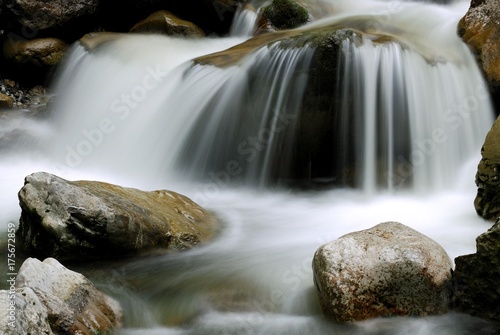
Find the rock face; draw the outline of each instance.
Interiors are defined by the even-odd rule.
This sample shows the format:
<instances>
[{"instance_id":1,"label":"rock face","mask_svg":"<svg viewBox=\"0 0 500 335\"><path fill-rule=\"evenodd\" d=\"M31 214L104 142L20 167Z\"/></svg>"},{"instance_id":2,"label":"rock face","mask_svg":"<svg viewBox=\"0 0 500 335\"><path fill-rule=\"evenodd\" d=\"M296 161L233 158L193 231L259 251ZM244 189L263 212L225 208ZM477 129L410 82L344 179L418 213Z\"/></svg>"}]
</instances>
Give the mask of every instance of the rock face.
<instances>
[{"instance_id":1,"label":"rock face","mask_svg":"<svg viewBox=\"0 0 500 335\"><path fill-rule=\"evenodd\" d=\"M6 300L6 306L10 306L11 301L15 302L15 311L14 324L9 324L4 328L5 334L97 334L103 334L111 332L115 328L120 327L122 322L122 311L118 302L101 292L86 278L81 274L68 270L55 259L49 258L42 262L33 258L28 258L22 265L16 278L15 291L1 291L0 300ZM3 321L0 327L4 326Z\"/></svg>"},{"instance_id":2,"label":"rock face","mask_svg":"<svg viewBox=\"0 0 500 335\"><path fill-rule=\"evenodd\" d=\"M136 24L130 31L136 33L156 33L177 36L199 38L205 36L204 31L192 23L179 18L170 12L166 11L159 11L152 14L144 20Z\"/></svg>"},{"instance_id":3,"label":"rock face","mask_svg":"<svg viewBox=\"0 0 500 335\"><path fill-rule=\"evenodd\" d=\"M478 188L477 194L474 203L476 211L481 217L494 222L500 215L500 121L497 119L487 135L481 151L482 158L478 166L478 170L476 174L476 184Z\"/></svg>"},{"instance_id":4,"label":"rock face","mask_svg":"<svg viewBox=\"0 0 500 335\"><path fill-rule=\"evenodd\" d=\"M474 254L457 257L455 260L456 267L454 273L455 292L454 299L455 305L458 311L481 317L487 319L500 322L500 293L499 289L500 283L500 220L485 233L476 238L477 252Z\"/></svg>"},{"instance_id":5,"label":"rock face","mask_svg":"<svg viewBox=\"0 0 500 335\"><path fill-rule=\"evenodd\" d=\"M16 63L25 64L30 64L38 66L51 66L59 64L63 58L68 47L64 41L56 38L42 38L38 39L24 41L5 40L3 49L5 58Z\"/></svg>"},{"instance_id":6,"label":"rock face","mask_svg":"<svg viewBox=\"0 0 500 335\"><path fill-rule=\"evenodd\" d=\"M77 181L71 182L47 173L39 172L26 177L24 186L19 193L20 204L22 211L19 228L17 233L26 249L41 255L56 257L60 259L82 259L95 257L118 256L131 253L160 250L179 251L207 241L214 236L217 224L215 218L185 196L166 190L147 192L94 181Z\"/></svg>"},{"instance_id":7,"label":"rock face","mask_svg":"<svg viewBox=\"0 0 500 335\"><path fill-rule=\"evenodd\" d=\"M475 54L488 82L496 104L497 109L497 113L500 112L500 0L476 0L471 2L470 8L459 24L459 33L464 41L469 45Z\"/></svg>"},{"instance_id":8,"label":"rock face","mask_svg":"<svg viewBox=\"0 0 500 335\"><path fill-rule=\"evenodd\" d=\"M447 254L436 242L414 230L397 222L386 222L369 229L344 235L337 240L321 246L314 255L313 264L314 281L321 306L325 315L338 322L349 322L384 316L398 315L403 316L410 315L414 316L437 315L447 313L451 299L451 262Z\"/></svg>"}]
</instances>

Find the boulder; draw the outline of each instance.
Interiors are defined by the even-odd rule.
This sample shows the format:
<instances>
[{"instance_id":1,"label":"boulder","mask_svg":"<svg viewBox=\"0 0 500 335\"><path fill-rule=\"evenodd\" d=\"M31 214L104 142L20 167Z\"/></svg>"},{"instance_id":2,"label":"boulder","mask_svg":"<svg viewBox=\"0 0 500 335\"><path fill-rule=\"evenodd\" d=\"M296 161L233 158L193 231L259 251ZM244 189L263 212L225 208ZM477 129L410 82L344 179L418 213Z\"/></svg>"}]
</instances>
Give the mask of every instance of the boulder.
<instances>
[{"instance_id":1,"label":"boulder","mask_svg":"<svg viewBox=\"0 0 500 335\"><path fill-rule=\"evenodd\" d=\"M49 323L49 318L47 308L40 300L36 293L30 287L14 288L9 291L6 290L0 291L0 305L7 307L0 309L0 319L5 321L0 323L0 333L6 335L16 335L35 334L54 335Z\"/></svg>"},{"instance_id":2,"label":"boulder","mask_svg":"<svg viewBox=\"0 0 500 335\"><path fill-rule=\"evenodd\" d=\"M3 47L3 54L6 59L15 63L22 64L28 64L38 66L51 66L59 64L63 58L68 47L66 43L59 39L55 38L38 38L40 39L28 40L11 40L5 39Z\"/></svg>"},{"instance_id":3,"label":"boulder","mask_svg":"<svg viewBox=\"0 0 500 335\"><path fill-rule=\"evenodd\" d=\"M494 221L500 216L500 122L498 117L487 135L481 150L481 157L476 175L477 194L474 203L476 211L480 216L487 220Z\"/></svg>"},{"instance_id":4,"label":"boulder","mask_svg":"<svg viewBox=\"0 0 500 335\"><path fill-rule=\"evenodd\" d=\"M265 7L262 12L262 17L263 21L259 20L259 27L261 27L263 23L267 21L271 26L279 30L296 28L308 22L309 20L309 15L306 9L293 0L273 0L271 4Z\"/></svg>"},{"instance_id":5,"label":"boulder","mask_svg":"<svg viewBox=\"0 0 500 335\"><path fill-rule=\"evenodd\" d=\"M474 254L456 257L455 262L454 280L455 288L454 301L456 309L459 311L490 320L500 322L500 221L498 221L487 232L479 236L476 240L477 252Z\"/></svg>"},{"instance_id":6,"label":"boulder","mask_svg":"<svg viewBox=\"0 0 500 335\"><path fill-rule=\"evenodd\" d=\"M322 310L326 316L338 322L348 322L386 316L415 316L438 315L448 312L451 299L452 264L447 254L439 244L422 234L402 224L395 222L386 222L369 229L345 235L320 247L314 255L313 264L314 282Z\"/></svg>"},{"instance_id":7,"label":"boulder","mask_svg":"<svg viewBox=\"0 0 500 335\"><path fill-rule=\"evenodd\" d=\"M25 184L18 194L22 211L19 228L17 234L26 249L39 255L55 257L59 259L77 259L110 257L141 252L150 252L163 250L176 251L183 250L208 241L214 236L217 225L216 219L209 213L188 198L172 191L162 190L148 192L95 181L68 181L51 174L41 172L26 176Z\"/></svg>"},{"instance_id":8,"label":"boulder","mask_svg":"<svg viewBox=\"0 0 500 335\"><path fill-rule=\"evenodd\" d=\"M80 274L67 269L56 260L49 257L42 262L33 258L28 258L20 268L16 280L17 291L27 292L23 299L29 307L35 314L28 319L20 322L38 323L46 328L46 321L48 321L51 330L56 334L105 334L122 325L122 311L118 302L100 291L85 277ZM27 313L21 304L16 306L21 313ZM41 332L34 332L31 334L41 334ZM30 334L27 330L24 334ZM33 301L32 305L29 301Z\"/></svg>"},{"instance_id":9,"label":"boulder","mask_svg":"<svg viewBox=\"0 0 500 335\"><path fill-rule=\"evenodd\" d=\"M71 0L59 1L37 0L3 0L4 6L9 12L14 22L28 29L29 33L41 30L65 26L72 21L90 16L96 12L99 0Z\"/></svg>"},{"instance_id":10,"label":"boulder","mask_svg":"<svg viewBox=\"0 0 500 335\"><path fill-rule=\"evenodd\" d=\"M130 32L135 33L154 33L175 36L199 38L205 36L203 30L191 22L183 20L176 16L170 12L163 10L164 11L159 11L152 14L132 27Z\"/></svg>"},{"instance_id":11,"label":"boulder","mask_svg":"<svg viewBox=\"0 0 500 335\"><path fill-rule=\"evenodd\" d=\"M459 34L462 38L470 47L477 57L479 63L488 82L497 109L497 113L500 113L500 0L474 0L465 16L460 21L458 27Z\"/></svg>"}]
</instances>

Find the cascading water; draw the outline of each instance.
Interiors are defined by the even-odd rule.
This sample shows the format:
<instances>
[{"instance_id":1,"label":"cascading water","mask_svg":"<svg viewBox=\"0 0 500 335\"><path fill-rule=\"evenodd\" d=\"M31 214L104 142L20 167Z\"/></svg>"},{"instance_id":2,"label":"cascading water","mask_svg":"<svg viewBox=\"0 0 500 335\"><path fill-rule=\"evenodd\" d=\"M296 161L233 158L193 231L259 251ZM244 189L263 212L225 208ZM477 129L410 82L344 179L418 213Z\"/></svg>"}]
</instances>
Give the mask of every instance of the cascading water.
<instances>
[{"instance_id":1,"label":"cascading water","mask_svg":"<svg viewBox=\"0 0 500 335\"><path fill-rule=\"evenodd\" d=\"M13 142L1 164L3 192L2 226L19 218L16 195L26 174L42 169L69 179L96 179L144 189L168 188L184 194L217 213L226 225L218 238L207 246L180 254L125 260L120 264L92 264L79 268L123 304L125 312L125 327L119 334L398 334L485 334L493 328L486 322L454 313L439 317L383 319L338 326L322 318L314 292L310 265L315 248L346 233L394 220L410 226L440 242L452 258L474 251L474 238L489 227L473 213L474 177L481 145L492 120L487 93L473 59L452 29L467 6L446 7L395 2L354 4L325 2L321 5L340 10L336 16L323 18L300 31L353 28L357 37L342 40L336 52L334 78L325 78L328 85L313 89L317 56L316 44L308 42L301 47L275 42L221 68L189 60L236 45L245 38L186 40L157 36L126 36L87 51L77 44L58 77L56 101L49 119L37 122L28 116L5 123L9 128L22 130L51 144L40 147L38 157L22 140ZM308 192L255 187L297 177L325 179L327 183L354 187ZM318 155L298 153L304 132L310 126L327 129L322 136L328 141ZM365 6L380 14L367 15ZM315 99L323 103L313 109Z\"/></svg>"}]
</instances>

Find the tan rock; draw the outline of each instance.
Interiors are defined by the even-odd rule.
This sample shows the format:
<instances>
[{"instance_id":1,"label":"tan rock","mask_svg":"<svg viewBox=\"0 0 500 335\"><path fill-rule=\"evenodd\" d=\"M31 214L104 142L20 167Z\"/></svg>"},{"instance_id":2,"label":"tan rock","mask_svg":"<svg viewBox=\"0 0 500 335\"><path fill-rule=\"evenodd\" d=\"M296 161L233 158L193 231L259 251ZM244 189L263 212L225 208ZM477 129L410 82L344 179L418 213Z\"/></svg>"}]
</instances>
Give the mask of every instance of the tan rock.
<instances>
[{"instance_id":1,"label":"tan rock","mask_svg":"<svg viewBox=\"0 0 500 335\"><path fill-rule=\"evenodd\" d=\"M63 58L68 47L66 43L59 39L55 38L39 38L41 39L27 40L5 40L4 42L3 49L4 57L16 63L25 64L31 64L39 66L50 66L59 64Z\"/></svg>"},{"instance_id":2,"label":"tan rock","mask_svg":"<svg viewBox=\"0 0 500 335\"><path fill-rule=\"evenodd\" d=\"M199 38L205 36L203 30L191 22L183 20L168 11L163 10L154 13L142 21L137 24L129 31L133 33L155 33L176 36Z\"/></svg>"}]
</instances>

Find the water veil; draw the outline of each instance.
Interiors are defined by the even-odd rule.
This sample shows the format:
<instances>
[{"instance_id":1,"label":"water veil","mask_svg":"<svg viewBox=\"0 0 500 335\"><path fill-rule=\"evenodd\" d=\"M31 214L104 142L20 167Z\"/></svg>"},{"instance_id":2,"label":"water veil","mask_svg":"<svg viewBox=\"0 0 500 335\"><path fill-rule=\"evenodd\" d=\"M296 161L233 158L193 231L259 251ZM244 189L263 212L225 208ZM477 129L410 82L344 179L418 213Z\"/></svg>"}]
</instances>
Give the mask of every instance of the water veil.
<instances>
[{"instance_id":1,"label":"water veil","mask_svg":"<svg viewBox=\"0 0 500 335\"><path fill-rule=\"evenodd\" d=\"M233 37L186 40L162 36L121 36L93 48L76 44L53 85L56 95L49 119L35 124L35 135L46 140L39 157L29 148L9 151L9 158L0 167L9 180L15 179L3 196L14 199L25 175L42 169L69 179L95 179L148 190L166 188L183 193L214 212L224 221L224 230L212 244L181 254L129 260L102 269L94 264L80 269L124 305L126 325L118 334L404 334L475 334L488 329L487 322L452 313L441 317L384 319L339 326L323 319L314 292L310 265L314 251L322 244L344 234L393 219L410 226L440 242L452 258L474 251L474 238L488 228L475 214L472 202L475 194L474 177L482 144L493 119L488 93L474 59L453 29L468 5L463 3L444 5L391 1L323 1L303 4L316 10L309 25L282 34L287 37L249 48L236 47L226 54L224 63L205 63L207 55L234 47L248 40L256 18L241 18ZM329 44L317 44L314 36L340 30L349 32ZM19 214L11 200L2 220L15 220ZM291 35L306 37L293 43ZM318 66L326 58L331 67Z\"/></svg>"}]
</instances>

